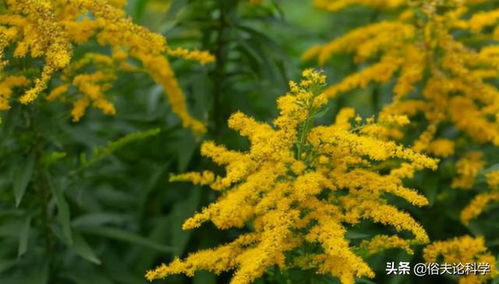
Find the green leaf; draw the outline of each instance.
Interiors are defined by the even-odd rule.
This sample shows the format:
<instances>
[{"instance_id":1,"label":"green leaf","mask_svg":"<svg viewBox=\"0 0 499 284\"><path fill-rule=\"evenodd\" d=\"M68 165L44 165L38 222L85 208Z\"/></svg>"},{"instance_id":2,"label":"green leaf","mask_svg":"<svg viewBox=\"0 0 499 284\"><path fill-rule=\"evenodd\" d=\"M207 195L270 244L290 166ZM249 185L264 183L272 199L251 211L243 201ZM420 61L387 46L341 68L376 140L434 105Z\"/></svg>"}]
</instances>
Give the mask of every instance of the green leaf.
<instances>
[{"instance_id":1,"label":"green leaf","mask_svg":"<svg viewBox=\"0 0 499 284\"><path fill-rule=\"evenodd\" d=\"M164 252L173 252L174 248L160 244L138 235L134 233L115 228L105 227L82 227L80 230L86 233L91 234L97 235L109 238L127 242L134 244L151 248Z\"/></svg>"},{"instance_id":2,"label":"green leaf","mask_svg":"<svg viewBox=\"0 0 499 284\"><path fill-rule=\"evenodd\" d=\"M83 237L82 235L76 232L73 235L73 243L71 247L74 252L85 259L98 265L102 264L101 263L100 259L97 257L94 251Z\"/></svg>"},{"instance_id":3,"label":"green leaf","mask_svg":"<svg viewBox=\"0 0 499 284\"><path fill-rule=\"evenodd\" d=\"M80 170L88 167L111 155L118 150L127 145L135 141L142 140L151 136L154 136L160 133L160 128L156 128L151 130L135 132L127 135L114 141L108 143L108 145L96 147L92 149L92 154L90 158L88 158L84 155L81 155L80 164L81 162L81 168Z\"/></svg>"},{"instance_id":4,"label":"green leaf","mask_svg":"<svg viewBox=\"0 0 499 284\"><path fill-rule=\"evenodd\" d=\"M55 198L58 211L57 217L62 227L64 239L70 244L72 243L71 224L70 216L70 212L68 204L61 189L62 184L54 184L49 174L46 172L47 179L49 182L49 186Z\"/></svg>"},{"instance_id":5,"label":"green leaf","mask_svg":"<svg viewBox=\"0 0 499 284\"><path fill-rule=\"evenodd\" d=\"M172 236L171 245L175 248L174 255L178 256L182 255L189 240L190 239L192 230L185 231L181 229L184 221L194 213L198 206L200 201L201 193L200 188L194 187L188 199L178 203L175 205L171 214L170 217L172 221L171 230Z\"/></svg>"},{"instance_id":6,"label":"green leaf","mask_svg":"<svg viewBox=\"0 0 499 284\"><path fill-rule=\"evenodd\" d=\"M499 171L499 163L492 165L483 171L483 172L488 173L494 171Z\"/></svg>"},{"instance_id":7,"label":"green leaf","mask_svg":"<svg viewBox=\"0 0 499 284\"><path fill-rule=\"evenodd\" d=\"M490 172L497 171L499 170L499 164L494 164L489 167L480 171L478 175L476 180L476 184L480 183L485 184L487 183L487 180L486 175L490 173Z\"/></svg>"},{"instance_id":8,"label":"green leaf","mask_svg":"<svg viewBox=\"0 0 499 284\"><path fill-rule=\"evenodd\" d=\"M22 226L23 226L23 223L18 220L14 221L15 220L7 220L4 224L0 225L0 237L18 237Z\"/></svg>"},{"instance_id":9,"label":"green leaf","mask_svg":"<svg viewBox=\"0 0 499 284\"><path fill-rule=\"evenodd\" d=\"M23 216L21 215L25 214L24 210L20 209L6 209L4 210L0 210L0 217L9 216Z\"/></svg>"},{"instance_id":10,"label":"green leaf","mask_svg":"<svg viewBox=\"0 0 499 284\"><path fill-rule=\"evenodd\" d=\"M316 118L321 118L331 109L327 106L326 106L324 107L323 107L315 113L314 113L313 117Z\"/></svg>"},{"instance_id":11,"label":"green leaf","mask_svg":"<svg viewBox=\"0 0 499 284\"><path fill-rule=\"evenodd\" d=\"M166 171L169 167L170 163L168 161L167 163L157 167L151 175L146 187L140 191L140 194L138 198L139 202L139 210L138 210L141 220L146 213L146 211L150 194L159 183L164 183L164 176Z\"/></svg>"},{"instance_id":12,"label":"green leaf","mask_svg":"<svg viewBox=\"0 0 499 284\"><path fill-rule=\"evenodd\" d=\"M185 171L189 163L196 148L195 138L190 131L182 131L176 146L178 158L178 171L181 172Z\"/></svg>"},{"instance_id":13,"label":"green leaf","mask_svg":"<svg viewBox=\"0 0 499 284\"><path fill-rule=\"evenodd\" d=\"M14 190L16 206L17 208L21 202L24 195L27 187L32 178L35 165L35 156L36 155L32 154L27 157L24 161L20 163L14 172Z\"/></svg>"},{"instance_id":14,"label":"green leaf","mask_svg":"<svg viewBox=\"0 0 499 284\"><path fill-rule=\"evenodd\" d=\"M135 4L134 14L135 14L134 18L138 21L140 21L143 15L148 2L150 1L148 0L137 0Z\"/></svg>"},{"instance_id":15,"label":"green leaf","mask_svg":"<svg viewBox=\"0 0 499 284\"><path fill-rule=\"evenodd\" d=\"M18 257L20 257L27 251L28 245L29 237L31 222L31 217L27 217L20 231L19 232L19 242L18 253Z\"/></svg>"},{"instance_id":16,"label":"green leaf","mask_svg":"<svg viewBox=\"0 0 499 284\"><path fill-rule=\"evenodd\" d=\"M45 167L49 167L53 165L53 164L66 157L67 154L64 152L49 152L51 153L44 154L42 158L42 163L44 166Z\"/></svg>"},{"instance_id":17,"label":"green leaf","mask_svg":"<svg viewBox=\"0 0 499 284\"><path fill-rule=\"evenodd\" d=\"M363 278L360 279L356 280L356 283L372 284L376 284L377 283L370 280Z\"/></svg>"},{"instance_id":18,"label":"green leaf","mask_svg":"<svg viewBox=\"0 0 499 284\"><path fill-rule=\"evenodd\" d=\"M12 283L12 284L16 283L22 284L26 283L33 284L48 284L49 274L49 262L47 258L43 258L37 257L34 261L33 265L29 265L19 268L20 272L18 277L16 277L11 280L6 280L5 283Z\"/></svg>"},{"instance_id":19,"label":"green leaf","mask_svg":"<svg viewBox=\"0 0 499 284\"><path fill-rule=\"evenodd\" d=\"M100 226L112 224L115 225L124 223L127 219L121 214L112 213L104 212L98 212L94 213L91 213L80 216L72 220L72 226L77 227Z\"/></svg>"},{"instance_id":20,"label":"green leaf","mask_svg":"<svg viewBox=\"0 0 499 284\"><path fill-rule=\"evenodd\" d=\"M348 239L364 239L370 237L370 235L368 234L356 232L348 231L347 233L346 231L345 237Z\"/></svg>"},{"instance_id":21,"label":"green leaf","mask_svg":"<svg viewBox=\"0 0 499 284\"><path fill-rule=\"evenodd\" d=\"M1 273L9 269L17 264L17 260L7 259L0 259L0 273Z\"/></svg>"}]
</instances>

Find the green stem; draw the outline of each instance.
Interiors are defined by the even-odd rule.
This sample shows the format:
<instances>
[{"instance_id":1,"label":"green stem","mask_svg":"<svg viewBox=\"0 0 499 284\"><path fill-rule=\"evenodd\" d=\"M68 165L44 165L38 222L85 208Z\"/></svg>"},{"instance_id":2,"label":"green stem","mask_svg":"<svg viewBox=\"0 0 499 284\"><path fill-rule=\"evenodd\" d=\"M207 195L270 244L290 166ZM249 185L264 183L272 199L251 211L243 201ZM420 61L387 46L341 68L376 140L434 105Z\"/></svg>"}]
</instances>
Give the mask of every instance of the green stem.
<instances>
[{"instance_id":1,"label":"green stem","mask_svg":"<svg viewBox=\"0 0 499 284\"><path fill-rule=\"evenodd\" d=\"M51 192L44 172L42 160L43 152L46 141L38 131L38 128L35 124L37 120L35 117L35 110L31 107L28 112L28 127L34 138L29 151L35 155L35 170L33 174L32 183L35 190L40 195L40 206L41 226L45 252L45 260L48 264L49 269L48 280L50 282L52 267L53 254L55 246L54 236L51 230L51 220L49 210L49 205L51 197Z\"/></svg>"},{"instance_id":2,"label":"green stem","mask_svg":"<svg viewBox=\"0 0 499 284\"><path fill-rule=\"evenodd\" d=\"M306 139L308 134L310 130L310 126L312 125L314 121L312 117L312 108L309 108L306 120L304 121L302 126L300 130L300 136L299 141L297 147L297 159L300 160L302 159L303 148L306 146L307 139Z\"/></svg>"},{"instance_id":3,"label":"green stem","mask_svg":"<svg viewBox=\"0 0 499 284\"><path fill-rule=\"evenodd\" d=\"M314 113L316 109L314 107L314 103L316 96L320 94L320 89L314 89L310 91L312 92L312 96L307 103L307 117L301 126L299 132L299 140L297 144L297 159L302 161L302 157L303 150L307 145L307 137L315 121Z\"/></svg>"},{"instance_id":4,"label":"green stem","mask_svg":"<svg viewBox=\"0 0 499 284\"><path fill-rule=\"evenodd\" d=\"M229 14L237 4L234 4L232 0L219 0L219 6L218 27L216 33L215 49L213 51L214 56L216 57L216 61L214 69L212 73L213 91L213 104L211 112L212 121L214 122L214 129L213 131L215 136L219 136L225 122L226 117L223 111L222 103L224 99L224 86L226 83L225 76L226 78L226 66L228 62L228 48L227 43L229 42L230 32L230 23L228 19Z\"/></svg>"},{"instance_id":5,"label":"green stem","mask_svg":"<svg viewBox=\"0 0 499 284\"><path fill-rule=\"evenodd\" d=\"M46 258L50 265L54 249L54 242L53 235L51 231L50 224L49 204L51 196L46 180L43 176L42 170L37 170L34 181L36 190L40 193L41 197L41 215L42 227L44 239L46 255ZM37 156L37 165L39 165L39 160Z\"/></svg>"}]
</instances>

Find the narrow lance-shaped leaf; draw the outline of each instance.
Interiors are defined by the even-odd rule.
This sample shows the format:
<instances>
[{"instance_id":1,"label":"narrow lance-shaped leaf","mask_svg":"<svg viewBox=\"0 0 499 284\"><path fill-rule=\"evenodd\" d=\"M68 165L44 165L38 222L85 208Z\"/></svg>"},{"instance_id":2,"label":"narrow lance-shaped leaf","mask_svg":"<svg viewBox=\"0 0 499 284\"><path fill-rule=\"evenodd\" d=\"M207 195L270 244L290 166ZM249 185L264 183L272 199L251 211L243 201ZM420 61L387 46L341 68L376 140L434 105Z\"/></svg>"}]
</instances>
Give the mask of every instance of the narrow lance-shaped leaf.
<instances>
[{"instance_id":1,"label":"narrow lance-shaped leaf","mask_svg":"<svg viewBox=\"0 0 499 284\"><path fill-rule=\"evenodd\" d=\"M159 243L150 240L146 238L131 232L115 228L105 227L82 227L81 230L87 233L98 235L112 239L120 240L134 244L151 248L158 250L158 251L169 252L173 251L172 247L165 246Z\"/></svg>"},{"instance_id":2,"label":"narrow lance-shaped leaf","mask_svg":"<svg viewBox=\"0 0 499 284\"><path fill-rule=\"evenodd\" d=\"M76 232L73 235L73 244L71 247L74 252L85 259L96 264L100 265L101 263L100 259L97 257L95 252L86 241L81 234L80 234Z\"/></svg>"},{"instance_id":3,"label":"narrow lance-shaped leaf","mask_svg":"<svg viewBox=\"0 0 499 284\"><path fill-rule=\"evenodd\" d=\"M80 161L81 165L81 169L87 168L92 165L106 157L111 155L119 149L132 142L144 139L159 134L160 129L157 128L145 131L141 131L129 134L115 141L109 142L107 146L96 147L92 149L92 155L88 160L82 153Z\"/></svg>"},{"instance_id":4,"label":"narrow lance-shaped leaf","mask_svg":"<svg viewBox=\"0 0 499 284\"><path fill-rule=\"evenodd\" d=\"M31 224L31 217L27 217L20 231L19 232L19 242L18 253L18 257L21 257L27 251L28 247L29 236Z\"/></svg>"},{"instance_id":5,"label":"narrow lance-shaped leaf","mask_svg":"<svg viewBox=\"0 0 499 284\"><path fill-rule=\"evenodd\" d=\"M28 185L32 178L34 170L35 164L35 155L31 154L20 164L17 167L14 172L14 190L16 207L19 206L26 191Z\"/></svg>"},{"instance_id":6,"label":"narrow lance-shaped leaf","mask_svg":"<svg viewBox=\"0 0 499 284\"><path fill-rule=\"evenodd\" d=\"M72 244L71 223L70 212L68 204L62 191L63 182L55 184L50 176L46 171L47 181L48 179L50 189L55 198L56 203L58 211L57 217L62 227L63 235L66 240L70 245Z\"/></svg>"}]
</instances>

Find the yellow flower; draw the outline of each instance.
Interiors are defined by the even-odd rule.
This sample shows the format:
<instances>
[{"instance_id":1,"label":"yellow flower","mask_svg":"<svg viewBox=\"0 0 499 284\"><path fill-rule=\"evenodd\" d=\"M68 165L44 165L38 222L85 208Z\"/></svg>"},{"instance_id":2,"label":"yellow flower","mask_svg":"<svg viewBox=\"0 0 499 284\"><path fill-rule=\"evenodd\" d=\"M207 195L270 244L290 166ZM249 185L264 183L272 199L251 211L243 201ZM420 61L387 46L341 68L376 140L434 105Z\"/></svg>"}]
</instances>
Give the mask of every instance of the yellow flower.
<instances>
[{"instance_id":1,"label":"yellow flower","mask_svg":"<svg viewBox=\"0 0 499 284\"><path fill-rule=\"evenodd\" d=\"M182 48L177 48L175 49L170 49L167 51L168 55L182 58L190 60L194 60L200 62L201 64L205 64L213 62L215 60L214 56L209 53L205 51L201 51L197 50L192 51Z\"/></svg>"},{"instance_id":2,"label":"yellow flower","mask_svg":"<svg viewBox=\"0 0 499 284\"><path fill-rule=\"evenodd\" d=\"M415 171L425 168L436 169L437 161L387 140L381 140L352 128L352 120L355 116L354 109L344 109L338 115L334 124L327 126L314 126L315 118L327 102L327 95L321 91L326 79L323 74L310 70L304 70L302 82L290 82L291 91L278 99L279 115L271 125L259 122L239 112L232 115L229 120L230 127L249 139L251 146L249 150L241 152L229 150L212 142L204 142L200 153L226 169L224 176L215 176L210 172L182 174L171 178L172 181L190 181L196 184L207 185L221 193L220 198L184 222L183 229L197 228L210 220L218 229L239 228L251 223L250 229L231 242L214 249L192 253L184 260L175 259L168 265L164 264L146 273L147 280L163 278L173 274L182 273L191 276L198 270L207 270L218 274L225 271L235 270L231 283L249 283L262 276L265 271L274 266L284 270L295 266L313 269L322 274L329 274L340 279L342 283L352 283L359 277L374 277L374 273L357 251L366 246L372 254L384 248L400 247L410 252L409 245L429 242L428 237L423 227L407 213L388 203L386 193L397 196L417 206L423 206L428 203L427 199L415 190L404 186L402 180L413 175ZM351 244L346 236L348 229L364 220L368 220L393 227L398 232L409 232L414 238L406 240L396 235L375 237L370 243L363 243L359 246ZM392 166L379 167L379 162L386 162ZM302 256L290 253L300 249Z\"/></svg>"},{"instance_id":3,"label":"yellow flower","mask_svg":"<svg viewBox=\"0 0 499 284\"><path fill-rule=\"evenodd\" d=\"M13 89L19 87L25 86L29 84L29 80L26 77L22 76L8 76L4 78L0 77L0 110L6 110L10 109L10 107L9 100L14 91Z\"/></svg>"},{"instance_id":4,"label":"yellow flower","mask_svg":"<svg viewBox=\"0 0 499 284\"><path fill-rule=\"evenodd\" d=\"M349 5L356 4L360 4L373 7L382 8L395 8L403 5L406 0L314 0L314 4L319 7L325 10L332 11L337 11L342 9Z\"/></svg>"},{"instance_id":5,"label":"yellow flower","mask_svg":"<svg viewBox=\"0 0 499 284\"><path fill-rule=\"evenodd\" d=\"M494 202L499 202L499 171L491 171L485 175L487 180L490 191L478 194L461 212L461 220L464 224L468 224L471 219L475 218L481 214L489 203Z\"/></svg>"},{"instance_id":6,"label":"yellow flower","mask_svg":"<svg viewBox=\"0 0 499 284\"><path fill-rule=\"evenodd\" d=\"M448 139L438 139L431 142L428 147L428 152L432 153L436 156L443 157L447 157L454 154L454 149L455 143L452 141Z\"/></svg>"},{"instance_id":7,"label":"yellow flower","mask_svg":"<svg viewBox=\"0 0 499 284\"><path fill-rule=\"evenodd\" d=\"M475 218L480 215L488 204L494 201L497 202L499 201L499 192L492 192L479 194L462 210L461 217L460 215L461 220L464 224L468 224L471 219Z\"/></svg>"},{"instance_id":8,"label":"yellow flower","mask_svg":"<svg viewBox=\"0 0 499 284\"><path fill-rule=\"evenodd\" d=\"M453 180L451 186L455 188L471 189L473 187L475 179L479 173L483 168L484 164L483 159L483 154L480 152L469 152L456 163L458 177Z\"/></svg>"},{"instance_id":9,"label":"yellow flower","mask_svg":"<svg viewBox=\"0 0 499 284\"><path fill-rule=\"evenodd\" d=\"M474 32L479 32L485 28L485 27L492 26L496 25L499 21L499 9L478 13L474 15L470 18L468 22L470 30Z\"/></svg>"},{"instance_id":10,"label":"yellow flower","mask_svg":"<svg viewBox=\"0 0 499 284\"><path fill-rule=\"evenodd\" d=\"M444 241L436 241L426 247L423 252L423 256L426 262L437 262L440 256L443 257L443 263L472 263L489 264L491 272L484 275L478 274L471 274L466 276L462 276L458 279L460 284L471 283L486 283L497 275L498 271L496 269L496 258L489 252L485 246L485 240L481 237L475 238L468 236L463 236Z\"/></svg>"},{"instance_id":11,"label":"yellow flower","mask_svg":"<svg viewBox=\"0 0 499 284\"><path fill-rule=\"evenodd\" d=\"M383 250L391 248L402 248L409 254L413 254L413 250L410 248L410 244L408 241L397 236L377 235L372 239L368 241L364 240L360 245L360 247L365 247L367 250L369 255L375 254Z\"/></svg>"},{"instance_id":12,"label":"yellow flower","mask_svg":"<svg viewBox=\"0 0 499 284\"><path fill-rule=\"evenodd\" d=\"M202 171L204 172L200 173L195 172L182 174L174 176L173 175L170 179L171 182L180 181L190 181L194 184L199 185L207 185L212 184L215 180L215 176L213 172L207 171Z\"/></svg>"},{"instance_id":13,"label":"yellow flower","mask_svg":"<svg viewBox=\"0 0 499 284\"><path fill-rule=\"evenodd\" d=\"M36 61L43 61L43 66L37 70L38 77L33 77L32 72L25 76L27 82L14 87L28 87L18 99L23 104L31 103L42 93L51 88L47 99L52 100L65 97L65 101L73 102L72 116L74 121L78 121L84 114L87 107L91 105L102 110L106 114L112 115L117 112L105 93L117 78L117 71L146 71L157 83L162 85L167 95L173 112L178 115L184 127L188 127L201 134L206 130L204 124L189 114L183 93L165 55L175 56L198 61L204 64L214 61L214 57L207 52L199 51L190 51L181 48L171 49L167 44L165 38L133 23L124 10L125 1L121 0L104 1L78 0L6 0L6 8L0 16L0 71L9 65L7 75L0 75L0 81L5 81L9 73L16 74L27 71L17 66L11 66L7 60L3 60L7 48L11 48L13 58L30 57ZM110 47L112 54L85 53L81 58L74 58L73 49L94 39L99 46ZM9 109L9 95L3 95L2 109ZM136 66L137 61L141 64Z\"/></svg>"},{"instance_id":14,"label":"yellow flower","mask_svg":"<svg viewBox=\"0 0 499 284\"><path fill-rule=\"evenodd\" d=\"M432 144L439 126L445 123L449 123L479 143L491 143L499 146L499 89L491 81L499 77L499 47L496 42L499 37L499 26L491 33L484 32L485 28L497 26L499 19L499 9L479 12L468 17L468 12L476 4L493 1L485 0L461 1L346 0L314 0L315 6L335 13L349 5L358 4L379 9L392 9L401 16L360 27L326 44L311 47L304 55L305 59L317 58L319 63L325 64L334 53L352 53L356 63L367 63L367 66L352 74L328 88L325 92L328 97L333 97L358 88L364 88L373 83L380 84L395 80L392 103L383 109L382 114L414 116L422 112L428 122L427 128L414 143L414 150L432 153L443 156L451 155L450 148L441 143ZM484 43L477 47L472 47L465 44L465 39ZM421 94L416 100L410 95L416 91ZM463 38L462 34L472 34L467 38ZM417 108L407 106L417 103Z\"/></svg>"}]
</instances>

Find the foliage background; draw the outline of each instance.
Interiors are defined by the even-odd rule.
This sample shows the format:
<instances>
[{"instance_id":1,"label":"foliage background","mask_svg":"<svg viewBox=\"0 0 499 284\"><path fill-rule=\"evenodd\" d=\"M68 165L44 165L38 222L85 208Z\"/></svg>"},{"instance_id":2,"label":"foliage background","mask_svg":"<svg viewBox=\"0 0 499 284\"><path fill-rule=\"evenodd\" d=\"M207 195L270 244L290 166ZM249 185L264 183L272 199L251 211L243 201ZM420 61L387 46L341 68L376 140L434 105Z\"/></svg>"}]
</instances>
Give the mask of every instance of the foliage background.
<instances>
[{"instance_id":1,"label":"foliage background","mask_svg":"<svg viewBox=\"0 0 499 284\"><path fill-rule=\"evenodd\" d=\"M215 194L186 183L167 183L169 174L214 167L199 156L200 138L180 126L178 119L169 111L163 91L144 74L122 74L111 94L117 109L116 117L105 116L93 109L78 123L71 122L67 107L59 104L44 104L42 100L26 106L18 104L4 116L0 131L0 283L145 283L144 272L157 264L202 248L208 248L230 240L238 234L237 230L219 231L209 224L195 231L181 231L183 220L216 198ZM354 7L335 15L314 9L311 3L300 0L270 1L258 6L234 0L129 0L128 11L136 22L167 36L170 45L206 49L217 56L218 62L205 66L174 59L173 66L187 96L193 114L209 123L208 138L237 149L244 149L248 142L227 129L226 120L232 112L240 110L260 120L270 121L276 115L275 98L287 91L287 80L297 78L301 68L314 66L300 60L301 53L314 44L326 42L355 27L364 25L383 16L372 10ZM419 174L409 185L423 190L431 205L418 210L399 201L397 206L410 212L424 225L432 240L441 240L464 234L482 234L487 236L489 250L499 257L499 211L492 209L465 228L459 221L459 212L475 193L449 189L454 169L451 161L444 161L438 172ZM348 93L331 101L328 113L322 118L329 121L341 106L354 106L363 117L375 114L391 97L389 84ZM378 275L373 281L363 279L358 283L405 283L454 282L447 278L412 278L408 276L385 276L384 269L387 261L421 261L420 251L411 257L402 251L393 250L368 259ZM258 283L284 283L285 278L293 283L337 283L334 279L316 276L313 272L290 271L285 277L277 271L271 271ZM337 82L347 74L362 67L354 64L348 55L336 56L325 70L331 83ZM215 276L201 271L193 278L179 276L167 278L163 283L226 283L230 275ZM369 224L349 233L350 239L361 238L387 229ZM491 165L499 165L499 154L497 148L485 149ZM478 190L485 188L483 178Z\"/></svg>"}]
</instances>

